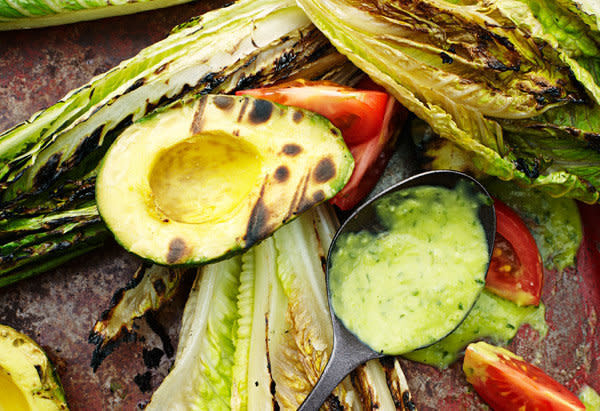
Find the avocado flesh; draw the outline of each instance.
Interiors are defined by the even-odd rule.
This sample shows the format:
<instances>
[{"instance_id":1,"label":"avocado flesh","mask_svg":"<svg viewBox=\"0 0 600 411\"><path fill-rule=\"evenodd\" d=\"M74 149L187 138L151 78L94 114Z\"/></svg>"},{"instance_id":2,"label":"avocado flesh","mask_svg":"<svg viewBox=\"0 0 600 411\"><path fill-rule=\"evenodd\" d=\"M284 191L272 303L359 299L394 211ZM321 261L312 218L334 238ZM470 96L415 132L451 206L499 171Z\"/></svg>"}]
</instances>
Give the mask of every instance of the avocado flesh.
<instances>
[{"instance_id":1,"label":"avocado flesh","mask_svg":"<svg viewBox=\"0 0 600 411\"><path fill-rule=\"evenodd\" d=\"M246 249L265 238L278 228L309 208L334 196L348 181L353 169L353 160L338 130L325 118L310 112L244 96L209 95L186 99L139 121L125 130L110 148L103 161L96 184L96 199L101 216L118 241L131 252L160 264L175 265L207 263Z\"/></svg>"},{"instance_id":2,"label":"avocado flesh","mask_svg":"<svg viewBox=\"0 0 600 411\"><path fill-rule=\"evenodd\" d=\"M13 380L12 376L7 372L0 368L0 410L31 410L24 393L22 392L20 388Z\"/></svg>"},{"instance_id":3,"label":"avocado flesh","mask_svg":"<svg viewBox=\"0 0 600 411\"><path fill-rule=\"evenodd\" d=\"M41 410L68 410L61 384L53 369L51 364L43 350L32 339L8 326L0 325L0 410Z\"/></svg>"}]
</instances>

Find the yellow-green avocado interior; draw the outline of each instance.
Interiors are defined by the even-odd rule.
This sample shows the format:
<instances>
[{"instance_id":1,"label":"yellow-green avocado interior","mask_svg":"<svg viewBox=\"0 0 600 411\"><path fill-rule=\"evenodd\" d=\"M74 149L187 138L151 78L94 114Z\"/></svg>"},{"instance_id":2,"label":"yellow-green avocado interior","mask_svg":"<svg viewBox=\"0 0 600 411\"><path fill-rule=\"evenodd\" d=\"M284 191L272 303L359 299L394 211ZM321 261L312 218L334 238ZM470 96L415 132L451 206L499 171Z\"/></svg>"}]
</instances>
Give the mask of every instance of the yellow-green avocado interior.
<instances>
[{"instance_id":1,"label":"yellow-green avocado interior","mask_svg":"<svg viewBox=\"0 0 600 411\"><path fill-rule=\"evenodd\" d=\"M37 343L27 336L6 325L0 325L0 410L38 411L55 410L68 410L63 390L58 377L55 372L51 363L42 349Z\"/></svg>"},{"instance_id":2,"label":"yellow-green avocado interior","mask_svg":"<svg viewBox=\"0 0 600 411\"><path fill-rule=\"evenodd\" d=\"M111 147L104 159L98 178L96 191L97 203L102 217L119 242L130 251L160 264L198 264L222 258L234 252L247 249L305 210L333 196L346 184L353 170L353 160L338 130L327 119L311 112L244 96L209 95L184 100L141 120L124 131Z\"/></svg>"}]
</instances>

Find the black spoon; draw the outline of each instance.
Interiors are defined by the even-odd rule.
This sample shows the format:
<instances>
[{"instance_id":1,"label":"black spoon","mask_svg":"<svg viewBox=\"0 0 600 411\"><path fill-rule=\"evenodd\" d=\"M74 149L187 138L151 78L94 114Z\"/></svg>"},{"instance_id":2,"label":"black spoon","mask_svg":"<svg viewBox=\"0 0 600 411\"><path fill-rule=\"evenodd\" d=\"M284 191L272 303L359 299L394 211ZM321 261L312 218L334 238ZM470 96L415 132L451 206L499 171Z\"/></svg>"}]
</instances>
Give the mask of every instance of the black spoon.
<instances>
[{"instance_id":1,"label":"black spoon","mask_svg":"<svg viewBox=\"0 0 600 411\"><path fill-rule=\"evenodd\" d=\"M347 375L359 365L369 360L384 357L385 353L375 351L361 341L345 327L332 308L329 275L331 263L332 252L336 247L336 241L342 234L364 230L380 230L374 224L378 219L373 203L388 194L411 187L427 185L432 186L440 186L452 189L461 181L471 182L474 190L490 199L479 207L479 218L484 229L488 247L488 265L492 254L496 229L496 218L492 199L483 186L475 179L463 173L446 170L438 170L419 174L404 180L390 187L357 209L344 223L337 232L329 249L327 261L327 285L329 305L333 328L333 347L331 356L327 365L319 380L300 407L298 411L309 411L318 410L333 390L343 379ZM471 310L469 308L454 328L458 327ZM438 341L447 336L447 333L439 336ZM471 307L475 304L473 300Z\"/></svg>"}]
</instances>

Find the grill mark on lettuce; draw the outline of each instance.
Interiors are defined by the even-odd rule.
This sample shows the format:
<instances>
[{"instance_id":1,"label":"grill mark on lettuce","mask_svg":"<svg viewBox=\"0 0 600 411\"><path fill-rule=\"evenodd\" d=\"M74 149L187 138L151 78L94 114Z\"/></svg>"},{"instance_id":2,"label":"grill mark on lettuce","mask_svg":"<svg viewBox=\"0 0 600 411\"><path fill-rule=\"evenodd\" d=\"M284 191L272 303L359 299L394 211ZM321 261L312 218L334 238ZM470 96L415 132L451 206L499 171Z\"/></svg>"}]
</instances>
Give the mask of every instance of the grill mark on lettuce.
<instances>
[{"instance_id":1,"label":"grill mark on lettuce","mask_svg":"<svg viewBox=\"0 0 600 411\"><path fill-rule=\"evenodd\" d=\"M232 71L229 67L219 71L208 73L201 78L195 85L185 84L182 89L171 97L167 97L164 92L155 104L147 99L140 110L138 110L138 118L149 113L158 106L162 106L178 99L192 90L195 90L203 94L207 94L212 92L222 84L231 75L233 75L256 59L261 50L259 48L248 55L248 61ZM242 77L236 88L246 87L258 83L265 77L273 77L277 78L280 71L284 72L295 67L291 62L296 62L296 68L303 61L296 61L298 57L290 58L291 53L296 57L296 52L292 51L283 51L289 55L285 58L286 64L273 64L273 72L263 73L261 69L256 73L249 74ZM78 120L73 123L75 127L80 124L84 123L105 107L110 105L128 93L135 91L145 86L149 83L148 78L142 77L133 82L133 85L122 94L113 97L107 102L98 106L92 111L92 115L86 119ZM7 175L3 180L9 185L14 183L21 179L24 173L15 174L13 169L10 178ZM301 60L305 61L318 58L318 53L310 53L310 56ZM307 41L313 40L317 30L311 29ZM320 49L332 49L328 42L324 41L325 46ZM5 196L3 188L0 185L0 196ZM289 47L291 48L299 46L299 41ZM48 137L50 142L56 134ZM280 55L276 60L281 59ZM278 42L284 44L279 39ZM86 138L89 136L84 136L81 138ZM158 67L162 68L164 64ZM282 79L286 76L280 76Z\"/></svg>"},{"instance_id":2,"label":"grill mark on lettuce","mask_svg":"<svg viewBox=\"0 0 600 411\"><path fill-rule=\"evenodd\" d=\"M56 174L58 173L58 168L62 155L61 151L57 153L54 153L40 169L36 175L34 179L34 186L41 190L47 188L50 183L56 178Z\"/></svg>"},{"instance_id":3,"label":"grill mark on lettuce","mask_svg":"<svg viewBox=\"0 0 600 411\"><path fill-rule=\"evenodd\" d=\"M74 209L82 201L89 200L93 200L95 195L95 177L78 182L74 182L74 187L68 187L63 190L64 186L54 189L48 193L42 193L35 196L23 196L8 203L0 210L0 219L5 219L32 216L60 211L69 208Z\"/></svg>"},{"instance_id":4,"label":"grill mark on lettuce","mask_svg":"<svg viewBox=\"0 0 600 411\"><path fill-rule=\"evenodd\" d=\"M0 258L4 256L8 251L12 252L34 244L57 235L64 234L68 231L74 231L68 227L73 224L77 224L76 230L81 229L93 224L102 222L99 216L83 217L72 218L62 218L34 229L26 229L11 231L0 231L0 237L2 244L0 247ZM39 239L28 240L26 236L34 236L37 234L45 234ZM10 243L15 243L11 248Z\"/></svg>"},{"instance_id":5,"label":"grill mark on lettuce","mask_svg":"<svg viewBox=\"0 0 600 411\"><path fill-rule=\"evenodd\" d=\"M76 149L74 154L67 162L66 166L70 168L74 167L81 163L87 155L92 153L96 148L96 147L100 145L101 137L104 127L104 125L101 125L92 132L91 135L83 139Z\"/></svg>"},{"instance_id":6,"label":"grill mark on lettuce","mask_svg":"<svg viewBox=\"0 0 600 411\"><path fill-rule=\"evenodd\" d=\"M265 313L265 318L264 316L265 324L265 348L266 346L265 352L266 356L267 370L270 382L269 385L269 391L271 394L273 409L276 411L280 409L279 403L277 402L276 395L276 384L273 377L271 367L270 353L269 346L270 346L269 341L269 321L268 319L269 313Z\"/></svg>"},{"instance_id":7,"label":"grill mark on lettuce","mask_svg":"<svg viewBox=\"0 0 600 411\"><path fill-rule=\"evenodd\" d=\"M138 78L131 86L127 88L123 94L126 94L131 92L143 86L145 82L146 81L144 77L140 77L142 78ZM165 68L163 68L162 70L158 71L159 74ZM157 69L158 70L162 68L162 66Z\"/></svg>"},{"instance_id":8,"label":"grill mark on lettuce","mask_svg":"<svg viewBox=\"0 0 600 411\"><path fill-rule=\"evenodd\" d=\"M275 60L274 65L276 71L280 71L291 65L296 58L297 54L291 50L282 54L279 58Z\"/></svg>"},{"instance_id":9,"label":"grill mark on lettuce","mask_svg":"<svg viewBox=\"0 0 600 411\"><path fill-rule=\"evenodd\" d=\"M93 169L110 145L123 130L132 123L133 113L124 118L115 126L103 135L104 129L104 125L97 128L89 135L81 140L79 145L75 149L74 153L67 159L60 158L57 167L52 174L40 175L40 172L35 176L31 194L37 195L49 189L54 183L59 184L61 177L82 164L83 168L83 174ZM40 171L46 166L44 164ZM54 153L50 158L55 155Z\"/></svg>"},{"instance_id":10,"label":"grill mark on lettuce","mask_svg":"<svg viewBox=\"0 0 600 411\"><path fill-rule=\"evenodd\" d=\"M119 345L123 342L133 342L138 337L133 329L133 317L129 316L126 323L119 321L120 326L114 334L109 333L108 329L112 321L122 320L116 318L121 304L125 304L127 295L131 293L137 293L145 291L137 288L142 285L142 280L147 280L158 297L156 301L156 307L150 306L146 307L144 312L157 308L163 302L171 298L177 289L182 275L182 270L162 268L152 274L149 269L157 267L148 262L142 262L137 269L133 276L126 285L115 292L110 301L108 309L104 310L88 336L88 343L95 345L91 361L91 366L94 372L108 355ZM165 292L160 293L155 285L159 281L166 287ZM132 307L124 307L125 310ZM137 305L134 309L139 309Z\"/></svg>"},{"instance_id":11,"label":"grill mark on lettuce","mask_svg":"<svg viewBox=\"0 0 600 411\"><path fill-rule=\"evenodd\" d=\"M33 264L47 258L60 256L70 249L73 243L92 244L100 244L109 235L101 223L97 222L97 228L88 231L84 230L71 233L70 237L59 241L54 241L51 239L23 248L14 253L10 253L0 256L0 276L3 276L15 269L28 264Z\"/></svg>"},{"instance_id":12,"label":"grill mark on lettuce","mask_svg":"<svg viewBox=\"0 0 600 411\"><path fill-rule=\"evenodd\" d=\"M506 37L485 29L484 27L474 24L465 18L461 16L459 11L451 13L425 1L407 0L402 0L397 8L408 9L420 17L442 27L455 25L455 26L464 28L464 33L468 33L478 40L471 47L467 47L468 41L453 45L472 58L478 55L483 61L490 60L488 64L492 69L496 70L500 69L505 71L509 70L518 71L521 63L518 55L512 42ZM365 9L372 13L380 13L387 17L394 18L398 18L399 14L396 8L386 3L382 4L373 2L374 3ZM492 54L490 47L491 43L506 51L507 62L502 62ZM486 23L486 27L493 28L500 28L497 26L493 26ZM502 29L514 29L514 26L502 27ZM416 26L413 30L419 30ZM426 33L425 28L422 33Z\"/></svg>"}]
</instances>

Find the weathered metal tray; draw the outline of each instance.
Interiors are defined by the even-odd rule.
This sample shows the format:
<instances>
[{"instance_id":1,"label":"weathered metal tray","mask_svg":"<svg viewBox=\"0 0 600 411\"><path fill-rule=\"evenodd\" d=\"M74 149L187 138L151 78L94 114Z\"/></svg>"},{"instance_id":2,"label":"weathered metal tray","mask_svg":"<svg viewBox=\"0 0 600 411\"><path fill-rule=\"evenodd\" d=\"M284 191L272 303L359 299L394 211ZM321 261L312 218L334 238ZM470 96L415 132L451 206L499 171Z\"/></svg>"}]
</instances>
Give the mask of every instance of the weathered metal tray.
<instances>
[{"instance_id":1,"label":"weathered metal tray","mask_svg":"<svg viewBox=\"0 0 600 411\"><path fill-rule=\"evenodd\" d=\"M108 304L113 293L131 278L139 260L110 241L106 246L43 275L0 289L0 323L12 326L30 335L45 348L55 363L65 388L70 406L75 410L135 409L144 405L167 372L174 359L163 355L157 368L147 368L142 354L156 348L164 350L164 343L144 320L138 321L138 340L119 346L94 374L90 366L93 346L87 343L88 334L95 321ZM204 1L146 13L52 28L15 32L0 32L0 131L26 119L38 110L54 103L69 91L135 54L144 47L165 37L173 26L223 3L217 0ZM600 209L587 207L584 211L585 243L579 254L578 269L546 273L543 298L547 306L548 336L542 340L528 327L522 328L510 346L513 350L539 366L576 393L585 383L600 391L600 330L598 324L600 308ZM485 407L465 382L459 363L445 371L403 361L404 368L419 409L477 409ZM172 345L176 344L179 321L188 287L184 288L155 318L165 329ZM383 184L400 178L408 172L405 155L396 157Z\"/></svg>"}]
</instances>

